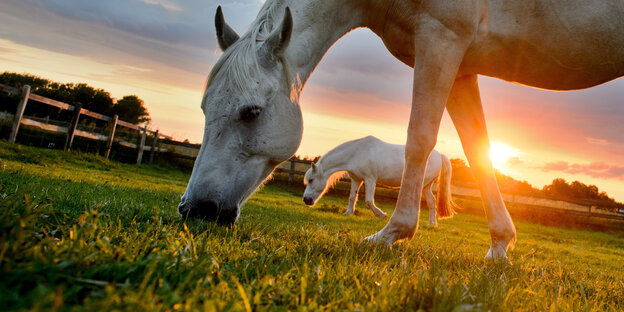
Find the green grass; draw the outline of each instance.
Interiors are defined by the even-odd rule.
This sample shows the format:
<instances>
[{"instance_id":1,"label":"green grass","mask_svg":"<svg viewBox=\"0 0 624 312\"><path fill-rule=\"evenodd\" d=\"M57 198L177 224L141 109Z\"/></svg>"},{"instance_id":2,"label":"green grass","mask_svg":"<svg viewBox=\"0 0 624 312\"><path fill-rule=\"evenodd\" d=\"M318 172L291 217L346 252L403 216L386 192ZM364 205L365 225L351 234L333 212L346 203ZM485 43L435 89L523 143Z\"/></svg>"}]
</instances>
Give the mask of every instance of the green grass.
<instances>
[{"instance_id":1,"label":"green grass","mask_svg":"<svg viewBox=\"0 0 624 312\"><path fill-rule=\"evenodd\" d=\"M274 183L265 186L244 205L240 219L232 229L193 220L184 221L177 216L176 207L189 175L172 168L148 166L139 167L106 161L96 156L15 146L0 141L0 304L3 310L211 310L430 310L434 311L499 310L542 310L565 311L624 310L624 238L619 234L550 227L516 221L519 242L509 255L513 265L486 262L483 258L489 246L489 234L484 216L462 213L449 220L442 220L436 230L422 226L412 241L387 249L361 243L362 238L381 229L387 220L378 220L361 204L356 216L341 216L348 198L328 195L314 208L303 206L300 188ZM382 201L379 206L390 214L394 206ZM426 223L427 210L421 213L421 224ZM460 201L464 205L477 205L471 202Z\"/></svg>"}]
</instances>

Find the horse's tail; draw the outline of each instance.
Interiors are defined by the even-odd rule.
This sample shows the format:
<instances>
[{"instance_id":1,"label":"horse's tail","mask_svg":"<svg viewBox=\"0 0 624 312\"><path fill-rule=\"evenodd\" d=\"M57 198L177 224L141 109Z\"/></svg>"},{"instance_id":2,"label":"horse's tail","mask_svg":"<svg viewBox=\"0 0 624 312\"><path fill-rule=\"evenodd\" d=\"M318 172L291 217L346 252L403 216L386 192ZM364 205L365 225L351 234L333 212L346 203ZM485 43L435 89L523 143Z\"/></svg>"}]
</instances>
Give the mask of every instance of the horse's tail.
<instances>
[{"instance_id":1,"label":"horse's tail","mask_svg":"<svg viewBox=\"0 0 624 312\"><path fill-rule=\"evenodd\" d=\"M438 219L447 218L451 218L456 212L456 210L461 210L461 208L453 201L451 191L451 186L452 166L450 160L444 155L440 153L442 164L442 166L439 178L438 185L438 191L436 208L437 214Z\"/></svg>"}]
</instances>

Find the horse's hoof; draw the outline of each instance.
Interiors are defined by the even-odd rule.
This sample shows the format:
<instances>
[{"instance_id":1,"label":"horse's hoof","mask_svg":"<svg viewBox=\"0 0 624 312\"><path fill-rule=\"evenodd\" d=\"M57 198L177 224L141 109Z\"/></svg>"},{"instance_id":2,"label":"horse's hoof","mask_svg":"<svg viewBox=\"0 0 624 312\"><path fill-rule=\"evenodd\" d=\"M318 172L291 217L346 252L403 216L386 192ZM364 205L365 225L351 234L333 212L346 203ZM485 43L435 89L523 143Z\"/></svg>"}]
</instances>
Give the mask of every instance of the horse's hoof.
<instances>
[{"instance_id":1,"label":"horse's hoof","mask_svg":"<svg viewBox=\"0 0 624 312\"><path fill-rule=\"evenodd\" d=\"M377 233L369 236L363 239L363 242L365 242L372 245L379 245L383 246L387 248L391 248L393 242L389 242L387 239L382 236L381 231Z\"/></svg>"},{"instance_id":2,"label":"horse's hoof","mask_svg":"<svg viewBox=\"0 0 624 312\"><path fill-rule=\"evenodd\" d=\"M386 213L381 210L373 210L374 215L379 218L382 219L386 217L387 215Z\"/></svg>"},{"instance_id":3,"label":"horse's hoof","mask_svg":"<svg viewBox=\"0 0 624 312\"><path fill-rule=\"evenodd\" d=\"M438 226L438 224L436 223L431 223L427 224L427 227L432 228L437 228Z\"/></svg>"},{"instance_id":4,"label":"horse's hoof","mask_svg":"<svg viewBox=\"0 0 624 312\"><path fill-rule=\"evenodd\" d=\"M486 255L485 259L487 263L496 264L502 264L510 266L514 265L513 264L508 258L509 257L499 258L488 258Z\"/></svg>"},{"instance_id":5,"label":"horse's hoof","mask_svg":"<svg viewBox=\"0 0 624 312\"><path fill-rule=\"evenodd\" d=\"M352 211L347 211L343 213L343 215L348 216L348 215L352 215L355 213Z\"/></svg>"},{"instance_id":6,"label":"horse's hoof","mask_svg":"<svg viewBox=\"0 0 624 312\"><path fill-rule=\"evenodd\" d=\"M488 262L497 263L505 263L509 265L512 265L512 263L508 258L506 255L506 251L497 250L497 251L492 249L494 248L491 247L485 257L485 258Z\"/></svg>"}]
</instances>

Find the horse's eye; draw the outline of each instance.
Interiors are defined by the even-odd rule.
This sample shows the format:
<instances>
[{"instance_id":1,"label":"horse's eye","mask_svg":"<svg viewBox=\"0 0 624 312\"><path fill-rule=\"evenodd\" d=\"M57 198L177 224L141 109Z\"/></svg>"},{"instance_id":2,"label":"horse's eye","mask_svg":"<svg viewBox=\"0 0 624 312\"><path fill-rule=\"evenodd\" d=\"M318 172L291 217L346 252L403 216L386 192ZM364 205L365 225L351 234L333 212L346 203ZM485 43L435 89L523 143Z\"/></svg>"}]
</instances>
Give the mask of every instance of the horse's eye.
<instances>
[{"instance_id":1,"label":"horse's eye","mask_svg":"<svg viewBox=\"0 0 624 312\"><path fill-rule=\"evenodd\" d=\"M249 105L251 106L246 106L241 108L239 111L239 117L241 121L243 121L248 122L253 121L258 118L262 111L262 107L255 105Z\"/></svg>"},{"instance_id":2,"label":"horse's eye","mask_svg":"<svg viewBox=\"0 0 624 312\"><path fill-rule=\"evenodd\" d=\"M307 182L310 183L311 183L315 180L313 179L311 179Z\"/></svg>"}]
</instances>

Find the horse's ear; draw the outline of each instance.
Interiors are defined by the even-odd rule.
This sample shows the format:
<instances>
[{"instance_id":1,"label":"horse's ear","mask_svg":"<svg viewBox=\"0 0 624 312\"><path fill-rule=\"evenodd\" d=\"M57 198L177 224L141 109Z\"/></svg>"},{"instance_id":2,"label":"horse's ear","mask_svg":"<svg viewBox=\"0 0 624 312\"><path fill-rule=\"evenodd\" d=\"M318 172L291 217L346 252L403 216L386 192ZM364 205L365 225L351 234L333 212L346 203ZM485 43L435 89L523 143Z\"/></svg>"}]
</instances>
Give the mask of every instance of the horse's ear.
<instances>
[{"instance_id":1,"label":"horse's ear","mask_svg":"<svg viewBox=\"0 0 624 312\"><path fill-rule=\"evenodd\" d=\"M216 33L219 45L222 51L224 51L235 42L239 39L239 35L226 23L223 15L221 6L218 6L215 17L215 23Z\"/></svg>"},{"instance_id":2,"label":"horse's ear","mask_svg":"<svg viewBox=\"0 0 624 312\"><path fill-rule=\"evenodd\" d=\"M316 163L312 163L312 170L314 171L318 170L317 169Z\"/></svg>"},{"instance_id":3,"label":"horse's ear","mask_svg":"<svg viewBox=\"0 0 624 312\"><path fill-rule=\"evenodd\" d=\"M291 11L289 7L286 7L284 17L280 27L276 29L270 34L265 43L270 50L274 55L278 55L282 53L288 45L291 37L293 25L293 21Z\"/></svg>"}]
</instances>

